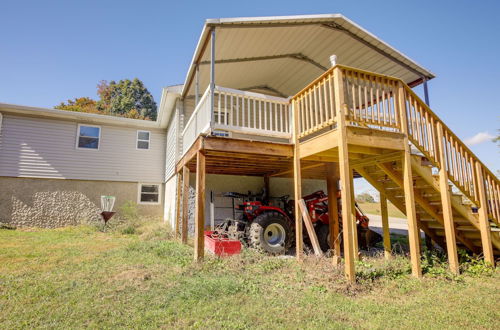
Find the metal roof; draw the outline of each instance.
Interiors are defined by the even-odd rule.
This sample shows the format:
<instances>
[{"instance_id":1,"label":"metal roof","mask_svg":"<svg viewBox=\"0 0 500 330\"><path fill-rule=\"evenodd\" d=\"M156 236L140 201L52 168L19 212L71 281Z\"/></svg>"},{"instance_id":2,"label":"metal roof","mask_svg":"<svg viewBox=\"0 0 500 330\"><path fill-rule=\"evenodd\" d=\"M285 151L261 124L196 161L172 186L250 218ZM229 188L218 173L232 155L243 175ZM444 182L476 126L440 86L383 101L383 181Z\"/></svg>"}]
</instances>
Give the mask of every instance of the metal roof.
<instances>
[{"instance_id":1,"label":"metal roof","mask_svg":"<svg viewBox=\"0 0 500 330\"><path fill-rule=\"evenodd\" d=\"M422 82L422 78L433 79L435 75L386 43L340 14L320 15L208 19L205 23L187 75L182 93L183 96L194 95L194 80L196 64L199 64L200 94L208 86L210 77L210 29L216 28L216 56L215 83L220 86L247 90L265 90L283 96L292 96L330 67L329 58L333 53L337 56L339 64L358 68L400 78L410 85L416 85Z\"/></svg>"}]
</instances>

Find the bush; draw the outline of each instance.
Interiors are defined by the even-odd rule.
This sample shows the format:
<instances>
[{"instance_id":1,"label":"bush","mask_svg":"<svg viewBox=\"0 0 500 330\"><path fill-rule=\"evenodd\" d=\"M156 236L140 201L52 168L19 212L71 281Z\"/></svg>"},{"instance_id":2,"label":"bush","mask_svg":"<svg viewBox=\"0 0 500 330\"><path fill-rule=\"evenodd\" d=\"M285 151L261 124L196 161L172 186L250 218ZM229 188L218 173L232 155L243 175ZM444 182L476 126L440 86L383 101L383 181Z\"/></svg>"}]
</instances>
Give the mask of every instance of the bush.
<instances>
[{"instance_id":1,"label":"bush","mask_svg":"<svg viewBox=\"0 0 500 330\"><path fill-rule=\"evenodd\" d=\"M358 194L355 199L357 201L355 202L364 203L375 203L374 197L368 193L361 193L363 194Z\"/></svg>"}]
</instances>

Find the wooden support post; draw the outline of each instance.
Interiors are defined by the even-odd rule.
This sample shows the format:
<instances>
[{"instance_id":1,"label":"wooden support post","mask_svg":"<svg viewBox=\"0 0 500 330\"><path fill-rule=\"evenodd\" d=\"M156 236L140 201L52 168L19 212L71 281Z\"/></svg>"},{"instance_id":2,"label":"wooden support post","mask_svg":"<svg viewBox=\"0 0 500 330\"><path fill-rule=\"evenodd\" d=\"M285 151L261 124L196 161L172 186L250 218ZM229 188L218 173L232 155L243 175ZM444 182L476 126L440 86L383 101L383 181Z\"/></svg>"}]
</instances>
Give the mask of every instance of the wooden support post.
<instances>
[{"instance_id":1,"label":"wooden support post","mask_svg":"<svg viewBox=\"0 0 500 330\"><path fill-rule=\"evenodd\" d=\"M299 127L298 109L294 101L292 104L293 126L293 132L294 154L293 158L294 160L294 166L293 170L294 174L294 188L295 210L295 218L296 252L296 258L301 261L303 254L303 228L301 216L301 212L299 212L299 201L301 198L302 191L301 190L301 169L299 147L298 131Z\"/></svg>"},{"instance_id":2,"label":"wooden support post","mask_svg":"<svg viewBox=\"0 0 500 330\"><path fill-rule=\"evenodd\" d=\"M181 222L181 207L182 207L181 203L182 195L181 197L182 191L182 175L179 171L176 176L177 183L176 192L176 201L175 216L174 235L175 239L179 238L180 234Z\"/></svg>"},{"instance_id":3,"label":"wooden support post","mask_svg":"<svg viewBox=\"0 0 500 330\"><path fill-rule=\"evenodd\" d=\"M405 199L406 212L408 224L408 233L412 270L412 275L416 277L421 277L422 275L420 257L420 238L417 220L413 185L410 148L408 140L408 129L406 105L404 88L401 82L398 82L398 105L400 116L401 130L405 135L404 141L403 170L403 180Z\"/></svg>"},{"instance_id":4,"label":"wooden support post","mask_svg":"<svg viewBox=\"0 0 500 330\"><path fill-rule=\"evenodd\" d=\"M182 169L182 183L183 189L182 196L182 215L181 236L181 240L183 244L187 244L188 236L188 216L189 186L189 182L190 172L188 167L184 166Z\"/></svg>"},{"instance_id":5,"label":"wooden support post","mask_svg":"<svg viewBox=\"0 0 500 330\"><path fill-rule=\"evenodd\" d=\"M354 177L353 173L353 169L354 168L350 167L350 171L351 193L351 199L352 203L351 212L352 212L351 216L353 223L353 243L354 259L356 260L360 260L359 243L358 238L357 221L355 200L354 187L353 179Z\"/></svg>"},{"instance_id":6,"label":"wooden support post","mask_svg":"<svg viewBox=\"0 0 500 330\"><path fill-rule=\"evenodd\" d=\"M446 241L448 259L451 273L459 274L459 265L456 241L456 233L453 218L450 189L448 175L446 168L446 164L443 140L443 131L441 123L437 122L437 132L439 163L440 167L439 172L439 184L441 197L443 216Z\"/></svg>"},{"instance_id":7,"label":"wooden support post","mask_svg":"<svg viewBox=\"0 0 500 330\"><path fill-rule=\"evenodd\" d=\"M387 260L391 257L392 249L391 241L390 237L390 233L388 217L387 200L387 198L384 191L380 191L380 196L379 194L380 199L381 215L382 226L383 232L383 237L384 255Z\"/></svg>"},{"instance_id":8,"label":"wooden support post","mask_svg":"<svg viewBox=\"0 0 500 330\"><path fill-rule=\"evenodd\" d=\"M345 274L347 279L351 282L355 282L355 269L354 248L353 244L354 222L355 221L352 217L352 195L351 191L353 183L351 179L351 169L349 165L349 159L347 139L347 131L345 119L345 115L347 112L346 105L344 101L344 93L343 74L341 68L337 67L333 70L335 82L335 102L337 113L337 129L339 132L339 171L341 183L341 200L342 210L343 232L345 267Z\"/></svg>"},{"instance_id":9,"label":"wooden support post","mask_svg":"<svg viewBox=\"0 0 500 330\"><path fill-rule=\"evenodd\" d=\"M488 203L486 194L484 177L482 168L480 163L476 161L475 166L477 179L479 203L480 203L478 211L479 218L479 222L483 252L485 262L489 263L494 266L495 264L494 254L492 248L491 233L488 216Z\"/></svg>"},{"instance_id":10,"label":"wooden support post","mask_svg":"<svg viewBox=\"0 0 500 330\"><path fill-rule=\"evenodd\" d=\"M300 198L299 203L300 211L308 233L314 251L316 256L322 256L323 254L315 231L313 226L312 221L309 215L307 207L304 200Z\"/></svg>"},{"instance_id":11,"label":"wooden support post","mask_svg":"<svg viewBox=\"0 0 500 330\"><path fill-rule=\"evenodd\" d=\"M194 251L194 258L197 262L203 260L204 256L204 238L205 216L205 155L200 151L197 152L196 175L196 188L195 211L195 228Z\"/></svg>"},{"instance_id":12,"label":"wooden support post","mask_svg":"<svg viewBox=\"0 0 500 330\"><path fill-rule=\"evenodd\" d=\"M329 218L330 246L330 248L334 250L333 259L333 264L336 265L340 262L340 258L341 254L340 249L340 229L338 211L338 197L339 171L338 164L334 163L326 163L327 177L328 206Z\"/></svg>"}]
</instances>

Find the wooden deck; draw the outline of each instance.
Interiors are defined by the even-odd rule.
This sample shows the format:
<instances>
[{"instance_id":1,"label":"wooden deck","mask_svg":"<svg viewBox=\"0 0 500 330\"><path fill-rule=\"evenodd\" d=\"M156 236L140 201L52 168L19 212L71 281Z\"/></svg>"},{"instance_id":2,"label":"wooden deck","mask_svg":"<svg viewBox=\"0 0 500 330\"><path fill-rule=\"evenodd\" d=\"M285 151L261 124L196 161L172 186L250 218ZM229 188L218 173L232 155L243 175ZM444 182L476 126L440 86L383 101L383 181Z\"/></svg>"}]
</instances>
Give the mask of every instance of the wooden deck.
<instances>
[{"instance_id":1,"label":"wooden deck","mask_svg":"<svg viewBox=\"0 0 500 330\"><path fill-rule=\"evenodd\" d=\"M304 178L327 180L328 193L335 196L340 182L343 230L343 254L346 277L355 282L355 261L358 257L358 250L354 206L353 177L362 176L380 192L385 254L390 257L390 241L386 208L388 199L407 216L412 275L421 277L420 229L447 251L451 272L459 273L457 247L462 247L476 254L483 254L486 262L495 264L495 255L500 255L500 234L493 227L500 227L500 181L454 134L408 86L398 79L351 68L336 66L323 74L291 99L286 107L281 100L255 99L255 95L245 96L246 108L238 108L238 102L224 96L224 102L218 104L217 129L238 125L238 132L247 126L249 132L264 131L267 136L273 136L268 130L279 128L282 137L290 132L290 143L267 142L199 135L186 151L176 168L178 174L176 231L183 227L182 240L187 241L187 212L181 217L181 203L184 210L187 206L187 190L190 172L196 172L195 259L202 260L204 251L203 240L205 178L206 174L225 174L270 177L294 177L295 209L299 210L302 193L301 183ZM299 260L303 256L302 221L306 221L307 228L311 227L300 212L295 212L296 255ZM339 231L337 210L330 209L331 237L336 237ZM272 115L260 104L274 102ZM335 264L340 257L340 246L334 245ZM290 111L293 118L281 119L278 114ZM451 186L460 192L459 196L452 192ZM238 116L249 119L245 123L239 120ZM274 125L266 125L274 117ZM473 213L472 206L478 210Z\"/></svg>"}]
</instances>

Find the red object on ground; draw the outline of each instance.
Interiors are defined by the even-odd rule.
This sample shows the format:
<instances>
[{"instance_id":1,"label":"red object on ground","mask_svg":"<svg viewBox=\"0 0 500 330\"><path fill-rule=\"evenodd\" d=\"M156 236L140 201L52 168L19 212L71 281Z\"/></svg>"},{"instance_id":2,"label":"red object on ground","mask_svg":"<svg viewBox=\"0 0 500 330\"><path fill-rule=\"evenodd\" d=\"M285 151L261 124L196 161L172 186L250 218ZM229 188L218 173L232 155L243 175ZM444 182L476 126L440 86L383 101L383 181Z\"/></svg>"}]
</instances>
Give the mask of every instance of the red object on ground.
<instances>
[{"instance_id":1,"label":"red object on ground","mask_svg":"<svg viewBox=\"0 0 500 330\"><path fill-rule=\"evenodd\" d=\"M238 254L241 252L241 242L238 240L233 240L213 232L214 231L205 231L205 238L204 236L205 247L210 251L216 255L221 256L228 256Z\"/></svg>"}]
</instances>

